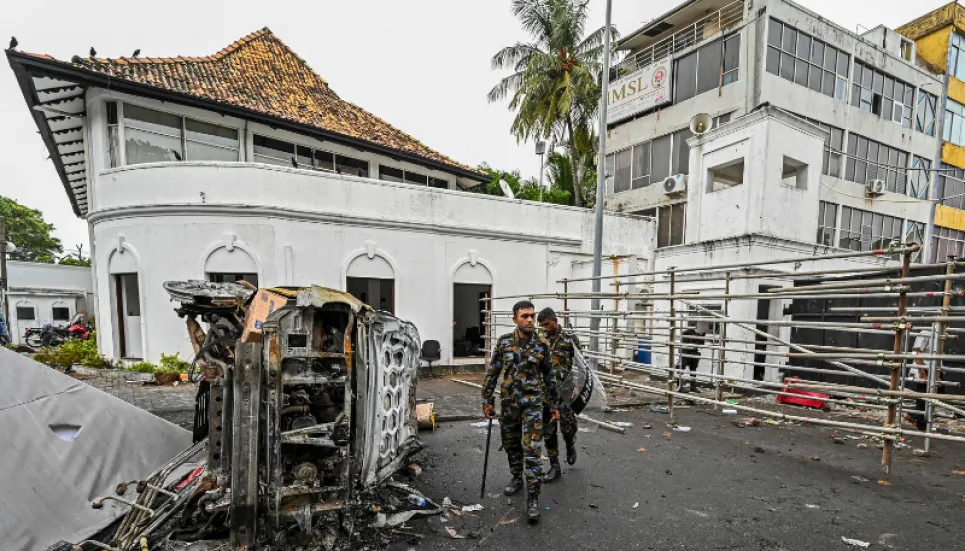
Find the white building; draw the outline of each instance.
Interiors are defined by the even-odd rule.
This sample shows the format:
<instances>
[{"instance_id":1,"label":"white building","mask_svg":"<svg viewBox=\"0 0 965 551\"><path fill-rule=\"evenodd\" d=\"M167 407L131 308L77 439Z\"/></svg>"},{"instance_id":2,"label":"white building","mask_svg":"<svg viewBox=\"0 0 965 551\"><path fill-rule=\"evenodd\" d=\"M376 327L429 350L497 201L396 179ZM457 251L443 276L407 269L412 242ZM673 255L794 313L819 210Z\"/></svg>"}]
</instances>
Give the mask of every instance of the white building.
<instances>
[{"instance_id":1,"label":"white building","mask_svg":"<svg viewBox=\"0 0 965 551\"><path fill-rule=\"evenodd\" d=\"M658 223L656 269L748 263L815 254L880 249L894 241L926 244L932 214L930 169L940 151L935 125L935 111L943 82L914 63L914 43L881 26L860 36L788 0L689 0L625 37L619 44L628 57L614 68L610 92L607 209L656 217ZM733 292L753 293L790 283L794 265L775 265L739 271L762 277L735 281ZM734 302L733 317L762 320L782 319L785 300ZM728 363L729 375L777 379L777 369L756 369L750 356L727 358L752 364ZM682 278L678 290L722 291L722 281L708 282L698 274ZM759 342L768 352L766 363L783 363L782 347L766 346L750 332L738 331L727 336ZM710 132L694 138L690 125L697 114L708 114ZM808 266L809 270L863 264L839 262ZM789 337L789 331L773 326L768 330ZM709 371L711 362L702 362L701 371Z\"/></svg>"},{"instance_id":2,"label":"white building","mask_svg":"<svg viewBox=\"0 0 965 551\"><path fill-rule=\"evenodd\" d=\"M8 261L7 265L9 284L7 299L10 310L8 317L10 335L13 343L23 345L22 338L27 328L41 327L46 324L64 325L78 312L85 311L93 306L93 284L90 268L53 264L48 264Z\"/></svg>"},{"instance_id":3,"label":"white building","mask_svg":"<svg viewBox=\"0 0 965 551\"><path fill-rule=\"evenodd\" d=\"M557 289L556 280L581 272L592 250L592 212L468 193L463 190L489 179L484 173L457 163L343 99L276 37L265 28L206 58L79 59L63 62L41 55L10 51L6 52L77 214L90 222L95 295L101 351L109 357L158 359L162 353L191 352L186 332L161 286L164 281L185 279L232 280L243 278L262 287L317 284L347 290L366 302L416 323L423 339L441 342L443 362L478 347L483 326L478 299L488 292L503 295ZM650 265L656 225L648 219L621 214L607 216L605 252Z\"/></svg>"}]
</instances>

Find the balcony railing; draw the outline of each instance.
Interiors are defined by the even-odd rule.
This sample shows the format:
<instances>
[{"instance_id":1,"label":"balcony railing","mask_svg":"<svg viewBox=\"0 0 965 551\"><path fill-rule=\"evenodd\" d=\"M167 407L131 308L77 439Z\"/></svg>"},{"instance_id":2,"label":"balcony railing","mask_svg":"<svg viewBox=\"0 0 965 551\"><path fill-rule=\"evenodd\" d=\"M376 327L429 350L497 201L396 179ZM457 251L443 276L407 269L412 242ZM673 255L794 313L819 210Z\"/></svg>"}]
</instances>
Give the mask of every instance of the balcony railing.
<instances>
[{"instance_id":1,"label":"balcony railing","mask_svg":"<svg viewBox=\"0 0 965 551\"><path fill-rule=\"evenodd\" d=\"M611 79L616 79L633 72L647 67L672 55L713 37L724 33L743 22L744 0L737 0L710 14L668 37L628 57L613 68Z\"/></svg>"}]
</instances>

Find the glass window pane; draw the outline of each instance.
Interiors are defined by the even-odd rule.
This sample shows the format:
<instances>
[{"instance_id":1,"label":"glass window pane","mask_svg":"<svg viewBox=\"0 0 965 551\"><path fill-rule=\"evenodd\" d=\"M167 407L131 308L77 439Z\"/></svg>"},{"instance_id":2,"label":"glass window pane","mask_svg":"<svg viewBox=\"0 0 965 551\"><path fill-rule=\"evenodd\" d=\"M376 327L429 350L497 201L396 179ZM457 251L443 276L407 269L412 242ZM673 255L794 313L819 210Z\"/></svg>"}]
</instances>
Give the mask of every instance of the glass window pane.
<instances>
[{"instance_id":1,"label":"glass window pane","mask_svg":"<svg viewBox=\"0 0 965 551\"><path fill-rule=\"evenodd\" d=\"M673 77L675 81L675 102L681 102L696 96L697 51L690 54L680 59L676 62L675 73Z\"/></svg>"},{"instance_id":2,"label":"glass window pane","mask_svg":"<svg viewBox=\"0 0 965 551\"><path fill-rule=\"evenodd\" d=\"M670 175L671 149L671 136L667 135L659 138L653 141L651 147L652 152L651 159L651 181L660 182Z\"/></svg>"},{"instance_id":3,"label":"glass window pane","mask_svg":"<svg viewBox=\"0 0 965 551\"><path fill-rule=\"evenodd\" d=\"M440 189L449 189L449 181L442 179L433 177L429 177L429 187Z\"/></svg>"},{"instance_id":4,"label":"glass window pane","mask_svg":"<svg viewBox=\"0 0 965 551\"><path fill-rule=\"evenodd\" d=\"M397 182L404 182L404 172L400 169L387 166L379 166L379 179L386 181Z\"/></svg>"},{"instance_id":5,"label":"glass window pane","mask_svg":"<svg viewBox=\"0 0 965 551\"><path fill-rule=\"evenodd\" d=\"M689 157L690 149L686 140L693 136L692 132L687 128L673 134L673 150L671 166L671 170L673 174L684 174L689 173Z\"/></svg>"},{"instance_id":6,"label":"glass window pane","mask_svg":"<svg viewBox=\"0 0 965 551\"><path fill-rule=\"evenodd\" d=\"M369 177L369 163L366 161L345 156L340 155L336 155L336 170L338 173L365 177Z\"/></svg>"},{"instance_id":7,"label":"glass window pane","mask_svg":"<svg viewBox=\"0 0 965 551\"><path fill-rule=\"evenodd\" d=\"M239 145L238 130L222 126L195 120L189 119L185 119L186 139L203 142L208 144L237 149Z\"/></svg>"},{"instance_id":8,"label":"glass window pane","mask_svg":"<svg viewBox=\"0 0 965 551\"><path fill-rule=\"evenodd\" d=\"M257 155L271 157L286 162L290 167L290 160L295 151L295 146L290 143L258 135L254 135L253 140L253 152Z\"/></svg>"},{"instance_id":9,"label":"glass window pane","mask_svg":"<svg viewBox=\"0 0 965 551\"><path fill-rule=\"evenodd\" d=\"M773 47L768 47L766 62L766 69L770 74L779 75L780 57L780 51Z\"/></svg>"},{"instance_id":10,"label":"glass window pane","mask_svg":"<svg viewBox=\"0 0 965 551\"><path fill-rule=\"evenodd\" d=\"M179 161L183 160L180 153L181 149L181 138L167 136L143 131L129 126L125 131L126 164Z\"/></svg>"},{"instance_id":11,"label":"glass window pane","mask_svg":"<svg viewBox=\"0 0 965 551\"><path fill-rule=\"evenodd\" d=\"M834 73L825 71L823 74L823 79L821 92L826 95L830 97L834 97L835 83L835 77Z\"/></svg>"},{"instance_id":12,"label":"glass window pane","mask_svg":"<svg viewBox=\"0 0 965 551\"><path fill-rule=\"evenodd\" d=\"M428 185L428 176L423 174L415 173L409 171L405 171L405 181L408 183L424 185Z\"/></svg>"},{"instance_id":13,"label":"glass window pane","mask_svg":"<svg viewBox=\"0 0 965 551\"><path fill-rule=\"evenodd\" d=\"M631 177L631 158L632 148L617 152L614 157L615 161L614 167L613 180L614 192L622 192L630 189Z\"/></svg>"},{"instance_id":14,"label":"glass window pane","mask_svg":"<svg viewBox=\"0 0 965 551\"><path fill-rule=\"evenodd\" d=\"M810 68L808 83L808 87L813 90L820 92L822 88L821 83L823 72L818 66L812 65Z\"/></svg>"},{"instance_id":15,"label":"glass window pane","mask_svg":"<svg viewBox=\"0 0 965 551\"><path fill-rule=\"evenodd\" d=\"M811 45L812 41L810 36L799 31L798 36L796 53L797 57L807 60L810 58Z\"/></svg>"},{"instance_id":16,"label":"glass window pane","mask_svg":"<svg viewBox=\"0 0 965 551\"><path fill-rule=\"evenodd\" d=\"M824 69L830 71L834 71L837 63L837 49L829 45L825 45L825 56L823 66Z\"/></svg>"},{"instance_id":17,"label":"glass window pane","mask_svg":"<svg viewBox=\"0 0 965 551\"><path fill-rule=\"evenodd\" d=\"M768 44L774 46L780 47L781 43L782 23L771 18L768 24Z\"/></svg>"},{"instance_id":18,"label":"glass window pane","mask_svg":"<svg viewBox=\"0 0 965 551\"><path fill-rule=\"evenodd\" d=\"M185 142L187 160L194 161L213 161L238 162L240 153L238 149L233 149L215 146L199 142L191 141Z\"/></svg>"},{"instance_id":19,"label":"glass window pane","mask_svg":"<svg viewBox=\"0 0 965 551\"><path fill-rule=\"evenodd\" d=\"M782 53L781 58L780 76L784 78L789 80L793 80L794 74L794 70L795 62L794 57L786 53Z\"/></svg>"},{"instance_id":20,"label":"glass window pane","mask_svg":"<svg viewBox=\"0 0 965 551\"><path fill-rule=\"evenodd\" d=\"M785 26L782 39L782 48L785 52L794 53L797 41L797 31L790 27Z\"/></svg>"},{"instance_id":21,"label":"glass window pane","mask_svg":"<svg viewBox=\"0 0 965 551\"><path fill-rule=\"evenodd\" d=\"M795 83L803 86L807 86L808 78L809 65L805 60L795 59L795 74L794 79Z\"/></svg>"},{"instance_id":22,"label":"glass window pane","mask_svg":"<svg viewBox=\"0 0 965 551\"><path fill-rule=\"evenodd\" d=\"M698 52L697 83L697 95L699 95L719 87L720 85L722 61L722 41L716 41L700 48Z\"/></svg>"},{"instance_id":23,"label":"glass window pane","mask_svg":"<svg viewBox=\"0 0 965 551\"><path fill-rule=\"evenodd\" d=\"M334 171L334 157L333 153L321 150L314 150L314 164L315 168L320 169Z\"/></svg>"},{"instance_id":24,"label":"glass window pane","mask_svg":"<svg viewBox=\"0 0 965 551\"><path fill-rule=\"evenodd\" d=\"M848 70L850 63L850 55L842 51L838 51L837 55L837 59L836 74L843 77L848 77Z\"/></svg>"},{"instance_id":25,"label":"glass window pane","mask_svg":"<svg viewBox=\"0 0 965 551\"><path fill-rule=\"evenodd\" d=\"M869 66L863 65L862 67L861 82L861 87L870 90L872 86L874 72Z\"/></svg>"},{"instance_id":26,"label":"glass window pane","mask_svg":"<svg viewBox=\"0 0 965 551\"><path fill-rule=\"evenodd\" d=\"M302 146L297 146L296 151L296 157L297 163L300 167L304 168L308 168L312 167L313 159L313 153L311 148Z\"/></svg>"},{"instance_id":27,"label":"glass window pane","mask_svg":"<svg viewBox=\"0 0 965 551\"><path fill-rule=\"evenodd\" d=\"M181 136L181 117L149 109L132 104L124 103L124 116L126 125L135 127L140 129L168 135Z\"/></svg>"},{"instance_id":28,"label":"glass window pane","mask_svg":"<svg viewBox=\"0 0 965 551\"><path fill-rule=\"evenodd\" d=\"M724 60L723 67L725 72L728 72L738 68L740 61L740 36L739 34L726 40L724 44Z\"/></svg>"},{"instance_id":29,"label":"glass window pane","mask_svg":"<svg viewBox=\"0 0 965 551\"><path fill-rule=\"evenodd\" d=\"M893 95L895 90L895 81L891 76L884 75L883 94L886 98L887 97L894 99L896 98L900 101L903 95L899 94L898 96Z\"/></svg>"},{"instance_id":30,"label":"glass window pane","mask_svg":"<svg viewBox=\"0 0 965 551\"><path fill-rule=\"evenodd\" d=\"M814 64L819 65L823 65L824 55L824 49L825 51L824 43L818 40L814 40L812 44L812 48L811 52L810 61Z\"/></svg>"}]
</instances>

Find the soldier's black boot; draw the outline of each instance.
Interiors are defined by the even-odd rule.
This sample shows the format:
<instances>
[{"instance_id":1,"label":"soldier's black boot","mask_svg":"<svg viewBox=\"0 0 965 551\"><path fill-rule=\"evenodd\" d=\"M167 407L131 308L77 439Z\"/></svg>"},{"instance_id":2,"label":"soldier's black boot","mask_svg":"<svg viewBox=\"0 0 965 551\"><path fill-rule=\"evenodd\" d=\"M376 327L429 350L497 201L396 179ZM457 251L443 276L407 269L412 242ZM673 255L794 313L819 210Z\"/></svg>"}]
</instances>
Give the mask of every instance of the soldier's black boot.
<instances>
[{"instance_id":1,"label":"soldier's black boot","mask_svg":"<svg viewBox=\"0 0 965 551\"><path fill-rule=\"evenodd\" d=\"M522 490L523 486L523 481L521 477L514 477L511 481L509 485L504 488L504 494L508 496L514 495L518 493Z\"/></svg>"},{"instance_id":2,"label":"soldier's black boot","mask_svg":"<svg viewBox=\"0 0 965 551\"><path fill-rule=\"evenodd\" d=\"M530 524L535 524L539 522L540 513L538 503L538 499L534 497L530 497L527 501L527 519Z\"/></svg>"},{"instance_id":3,"label":"soldier's black boot","mask_svg":"<svg viewBox=\"0 0 965 551\"><path fill-rule=\"evenodd\" d=\"M691 381L690 386L690 388L691 392L696 393L700 392L699 391L697 385L695 381Z\"/></svg>"},{"instance_id":4,"label":"soldier's black boot","mask_svg":"<svg viewBox=\"0 0 965 551\"><path fill-rule=\"evenodd\" d=\"M568 465L574 465L577 460L577 451L575 447L575 443L567 443L566 446L567 457L567 461Z\"/></svg>"},{"instance_id":5,"label":"soldier's black boot","mask_svg":"<svg viewBox=\"0 0 965 551\"><path fill-rule=\"evenodd\" d=\"M558 457L550 457L550 468L548 472L544 475L544 482L551 483L557 481L561 476L561 470L560 463Z\"/></svg>"}]
</instances>

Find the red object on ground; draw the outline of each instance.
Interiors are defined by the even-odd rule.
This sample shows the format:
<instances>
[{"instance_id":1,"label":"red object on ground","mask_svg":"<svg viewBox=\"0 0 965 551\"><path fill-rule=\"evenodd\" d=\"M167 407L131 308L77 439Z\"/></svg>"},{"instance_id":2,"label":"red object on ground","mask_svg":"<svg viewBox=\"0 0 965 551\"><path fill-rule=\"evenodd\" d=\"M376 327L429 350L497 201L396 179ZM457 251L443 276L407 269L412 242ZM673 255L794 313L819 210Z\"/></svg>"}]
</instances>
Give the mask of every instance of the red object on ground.
<instances>
[{"instance_id":1,"label":"red object on ground","mask_svg":"<svg viewBox=\"0 0 965 551\"><path fill-rule=\"evenodd\" d=\"M180 490L185 487L198 476L204 471L204 467L197 467L188 474L181 482L176 485L175 489Z\"/></svg>"},{"instance_id":2,"label":"red object on ground","mask_svg":"<svg viewBox=\"0 0 965 551\"><path fill-rule=\"evenodd\" d=\"M796 405L818 409L824 408L828 403L823 400L816 399L814 398L831 399L830 395L816 392L812 392L790 387L785 385L783 392L798 395L800 396L795 396L777 395L777 403ZM799 377L789 377L785 380L799 380Z\"/></svg>"}]
</instances>

